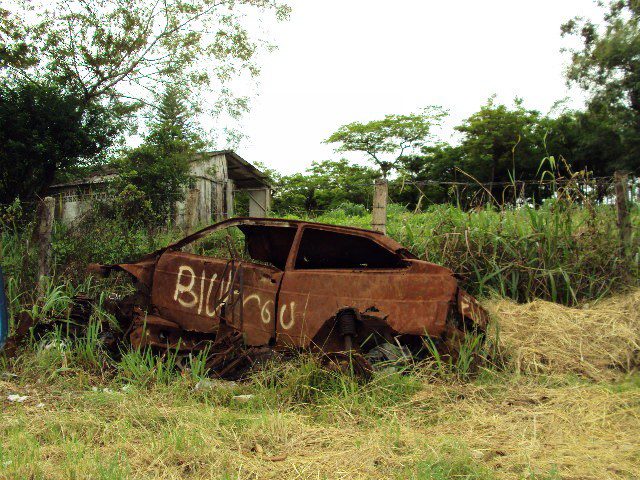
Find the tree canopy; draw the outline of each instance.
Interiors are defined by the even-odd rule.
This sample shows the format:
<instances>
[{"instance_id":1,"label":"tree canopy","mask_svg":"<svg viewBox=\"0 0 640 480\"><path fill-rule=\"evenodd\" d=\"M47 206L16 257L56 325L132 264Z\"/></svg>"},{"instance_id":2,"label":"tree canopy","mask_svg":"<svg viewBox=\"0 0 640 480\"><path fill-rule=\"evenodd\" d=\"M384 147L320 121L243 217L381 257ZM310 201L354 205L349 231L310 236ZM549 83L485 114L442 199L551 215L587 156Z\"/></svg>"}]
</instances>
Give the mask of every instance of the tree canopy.
<instances>
[{"instance_id":1,"label":"tree canopy","mask_svg":"<svg viewBox=\"0 0 640 480\"><path fill-rule=\"evenodd\" d=\"M335 161L328 161L314 162L305 174L299 173L284 176L272 174L272 182L275 188L275 195L273 205L274 210L281 213L296 212L314 212L332 209L344 205L367 205L371 201L373 181L379 175L374 169L364 166L350 164L346 159Z\"/></svg>"},{"instance_id":2,"label":"tree canopy","mask_svg":"<svg viewBox=\"0 0 640 480\"><path fill-rule=\"evenodd\" d=\"M492 194L496 194L494 183L504 183L519 180L533 180L545 154L544 145L545 125L539 112L525 109L520 99L516 99L513 109L495 102L494 97L490 100L455 129L464 135L457 151L460 157L458 168L471 175L474 179L487 184Z\"/></svg>"},{"instance_id":3,"label":"tree canopy","mask_svg":"<svg viewBox=\"0 0 640 480\"><path fill-rule=\"evenodd\" d=\"M32 1L8 0L0 12L0 66L9 74L33 80L50 78L87 101L98 99L137 106L147 101L150 92L162 91L165 80L179 74L192 91L206 85L210 90L217 81L219 97L229 96L230 90L221 86L245 72L253 77L260 72L255 57L264 45L261 39L252 37L245 15L249 9L271 10L279 20L288 17L289 7L274 0L164 0L70 0Z\"/></svg>"},{"instance_id":4,"label":"tree canopy","mask_svg":"<svg viewBox=\"0 0 640 480\"><path fill-rule=\"evenodd\" d=\"M589 109L593 114L589 120L605 123L605 131L614 128L627 153L622 152L617 162L617 167L629 169L636 172L640 171L640 2L636 0L611 0L602 25L577 17L565 23L562 27L562 35L580 37L583 47L571 51L571 63L567 71L568 82L575 83L591 94Z\"/></svg>"},{"instance_id":5,"label":"tree canopy","mask_svg":"<svg viewBox=\"0 0 640 480\"><path fill-rule=\"evenodd\" d=\"M79 164L90 163L94 157L111 145L118 130L118 121L106 108L94 103L82 104L75 95L66 92L56 85L22 82L17 84L0 83L0 203L8 203L18 198L25 200L37 195L44 195L47 189L53 182L56 174Z\"/></svg>"},{"instance_id":6,"label":"tree canopy","mask_svg":"<svg viewBox=\"0 0 640 480\"><path fill-rule=\"evenodd\" d=\"M259 73L257 54L272 47L254 32L248 13L271 11L279 21L288 17L290 7L275 0L31 0L6 0L0 8L0 71L2 120L8 129L1 133L0 156L9 163L3 175L1 196L5 199L43 193L56 175L82 165L104 161L106 148L112 144L115 138L129 132L126 127L135 127L143 117L134 115L142 109L152 116L156 115L158 95L168 103L179 95L160 96L170 88L180 89L183 105L162 103L155 124L149 124L145 147L187 142L194 146L196 138L178 138L193 127L182 123L185 115L200 111L197 107L202 87L213 93L207 112L225 112L235 118L248 110L247 99L234 94L231 82L241 76L256 77ZM167 125L161 112L173 115L176 125ZM35 171L33 178L23 175ZM12 115L18 119L12 126Z\"/></svg>"},{"instance_id":7,"label":"tree canopy","mask_svg":"<svg viewBox=\"0 0 640 480\"><path fill-rule=\"evenodd\" d=\"M338 152L364 152L380 169L384 177L388 176L389 172L398 167L398 159L412 151L418 151L429 143L433 139L432 128L438 125L447 114L441 107L431 106L416 114L397 115L399 114L386 115L384 119L371 121L366 123L354 122L342 126L327 139L324 143L339 143Z\"/></svg>"}]
</instances>

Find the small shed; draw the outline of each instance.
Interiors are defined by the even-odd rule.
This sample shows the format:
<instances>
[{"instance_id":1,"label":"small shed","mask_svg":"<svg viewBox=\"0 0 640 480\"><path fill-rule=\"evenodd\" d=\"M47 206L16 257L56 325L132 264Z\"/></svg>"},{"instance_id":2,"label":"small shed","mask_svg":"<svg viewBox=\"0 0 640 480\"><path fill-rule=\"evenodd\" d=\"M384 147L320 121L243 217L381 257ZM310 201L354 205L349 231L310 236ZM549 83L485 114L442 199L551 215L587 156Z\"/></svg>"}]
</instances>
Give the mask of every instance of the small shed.
<instances>
[{"instance_id":1,"label":"small shed","mask_svg":"<svg viewBox=\"0 0 640 480\"><path fill-rule=\"evenodd\" d=\"M191 182L184 201L176 202L174 222L180 226L189 228L210 223L234 216L234 197L239 192L246 192L248 200L248 212L250 217L267 217L270 210L271 187L265 174L231 150L199 153L191 162ZM107 184L116 177L117 173L113 168L105 168L100 172L72 182L51 186L51 195L56 197L56 218L65 223L72 223L91 208L92 203L97 199L109 201Z\"/></svg>"}]
</instances>

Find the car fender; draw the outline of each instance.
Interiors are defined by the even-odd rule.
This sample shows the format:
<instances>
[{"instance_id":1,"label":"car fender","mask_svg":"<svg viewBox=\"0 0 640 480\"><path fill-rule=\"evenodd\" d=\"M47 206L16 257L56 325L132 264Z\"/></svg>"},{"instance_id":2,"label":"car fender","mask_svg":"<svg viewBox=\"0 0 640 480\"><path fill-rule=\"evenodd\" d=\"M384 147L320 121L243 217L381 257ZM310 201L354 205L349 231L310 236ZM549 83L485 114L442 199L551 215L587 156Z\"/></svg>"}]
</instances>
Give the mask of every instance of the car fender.
<instances>
[{"instance_id":1,"label":"car fender","mask_svg":"<svg viewBox=\"0 0 640 480\"><path fill-rule=\"evenodd\" d=\"M465 318L471 321L474 325L482 330L485 330L489 321L489 316L487 312L474 297L461 288L458 288L457 303L458 312Z\"/></svg>"}]
</instances>

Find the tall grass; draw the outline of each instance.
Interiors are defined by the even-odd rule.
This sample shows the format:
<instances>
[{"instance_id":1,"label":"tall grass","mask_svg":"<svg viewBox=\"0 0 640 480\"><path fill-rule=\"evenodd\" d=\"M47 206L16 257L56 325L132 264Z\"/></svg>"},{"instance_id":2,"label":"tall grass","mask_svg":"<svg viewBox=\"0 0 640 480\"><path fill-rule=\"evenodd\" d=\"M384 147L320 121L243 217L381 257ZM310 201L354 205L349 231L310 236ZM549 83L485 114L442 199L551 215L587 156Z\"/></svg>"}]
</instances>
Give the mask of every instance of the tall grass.
<instances>
[{"instance_id":1,"label":"tall grass","mask_svg":"<svg viewBox=\"0 0 640 480\"><path fill-rule=\"evenodd\" d=\"M497 340L482 344L477 337L468 337L457 357L441 357L434 348L431 368L412 369L409 375L383 370L368 382L324 368L315 358L303 355L291 362L275 363L253 373L250 382L195 388L195 382L205 376L207 351L181 358L176 350L159 356L145 349L127 349L112 359L101 347L101 325L112 319L98 306L83 336L66 336L64 322L14 359L0 358L0 367L9 371L1 386L30 397L23 403L7 404L1 424L0 466L10 478L127 478L137 471L156 478L203 477L285 477L295 468L319 479L336 476L432 479L557 478L553 456L567 475L599 478L610 475L614 464L621 478L638 469L632 446L638 428L637 383L613 387L582 383L561 376L542 386L545 378L487 369L478 377L470 376L476 354L496 357ZM599 297L638 282L638 232L640 213L634 206L634 257L623 260L619 253L614 211L608 206L586 209L548 204L538 209L463 211L453 206L435 206L415 215L396 205L390 207L388 233L423 258L447 266L466 276L465 286L476 294L495 292L521 301L539 297L570 304ZM23 310L40 319L68 318L71 297L82 291L100 299L119 284L97 282L81 273L87 261L118 261L169 242L172 232L148 240L148 232L132 232L130 239L114 238L115 230L103 229L96 237L60 229L54 239L56 274L44 283L40 295L35 288L33 250L25 227L4 225L0 232L0 261L8 274L7 287L13 317ZM339 209L316 219L328 223L369 227L370 217L354 208L348 213Z\"/></svg>"},{"instance_id":2,"label":"tall grass","mask_svg":"<svg viewBox=\"0 0 640 480\"><path fill-rule=\"evenodd\" d=\"M404 375L398 371L388 371L376 373L371 380L365 382L362 378L328 368L317 358L311 355L301 355L286 362L271 363L253 373L251 377L252 390L256 393L257 401L269 405L279 405L286 407L302 404L319 406L316 413L319 417L327 418L350 417L354 415L363 414L379 417L386 417L389 413L386 409L396 404L407 400L421 388L423 378L418 375Z\"/></svg>"},{"instance_id":3,"label":"tall grass","mask_svg":"<svg viewBox=\"0 0 640 480\"><path fill-rule=\"evenodd\" d=\"M177 375L177 360L178 354L177 350L169 350L162 356L157 355L149 349L134 348L124 352L118 366L120 375L125 379L135 382L144 386L154 383L169 384Z\"/></svg>"},{"instance_id":4,"label":"tall grass","mask_svg":"<svg viewBox=\"0 0 640 480\"><path fill-rule=\"evenodd\" d=\"M631 257L621 255L614 207L610 205L579 205L550 199L541 206L499 210L490 207L467 211L451 205L434 205L419 213L411 213L399 205L389 205L387 233L421 258L450 268L462 277L464 286L472 293L482 296L494 293L522 302L540 298L568 305L592 300L640 283L640 205L632 206L633 247ZM91 262L115 263L135 259L184 235L178 230L130 230L121 223L102 218L90 218L73 227L56 225L54 235L54 272L50 281L45 283L45 293L38 298L35 274L36 252L31 241L32 224L28 222L0 221L0 258L5 274L12 318L21 309L30 309L33 316L45 317L68 306L69 298L79 291L98 293L123 287L125 283L106 281L86 283L86 265ZM339 209L312 219L322 222L368 228L371 216L357 209Z\"/></svg>"},{"instance_id":5,"label":"tall grass","mask_svg":"<svg viewBox=\"0 0 640 480\"><path fill-rule=\"evenodd\" d=\"M391 205L389 211L387 233L423 259L446 266L462 276L464 285L472 293L482 296L494 293L522 302L539 298L569 305L598 298L639 283L640 260L640 207L636 205L632 208L633 244L632 256L625 258L621 255L615 211L611 205L601 205L588 208L549 201L539 208L525 207L508 210L497 210L493 208L465 211L451 205L433 205L421 213L411 213L398 205ZM320 222L369 228L370 215L348 216L341 209L313 218Z\"/></svg>"},{"instance_id":6,"label":"tall grass","mask_svg":"<svg viewBox=\"0 0 640 480\"><path fill-rule=\"evenodd\" d=\"M424 337L424 345L426 350L429 354L429 361L434 371L439 377L448 378L467 379L474 372L474 368L479 360L489 360L488 350L492 348L491 343L484 341L484 334L468 334L462 340L456 353L443 355L437 346L435 341L430 337Z\"/></svg>"}]
</instances>

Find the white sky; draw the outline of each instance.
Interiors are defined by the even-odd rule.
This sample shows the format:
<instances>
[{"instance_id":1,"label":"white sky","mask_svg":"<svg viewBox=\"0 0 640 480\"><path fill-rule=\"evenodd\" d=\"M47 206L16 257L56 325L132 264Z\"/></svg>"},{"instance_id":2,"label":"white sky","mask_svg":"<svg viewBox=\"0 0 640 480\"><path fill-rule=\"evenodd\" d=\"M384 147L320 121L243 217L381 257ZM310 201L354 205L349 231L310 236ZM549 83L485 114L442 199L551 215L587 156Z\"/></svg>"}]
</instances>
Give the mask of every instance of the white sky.
<instances>
[{"instance_id":1,"label":"white sky","mask_svg":"<svg viewBox=\"0 0 640 480\"><path fill-rule=\"evenodd\" d=\"M562 72L568 60L568 54L561 54L560 49L568 43L560 37L560 24L576 15L599 18L599 11L591 0L465 0L453 1L431 0L290 0L293 10L290 21L269 27L270 35L279 49L263 58L258 97L253 100L251 111L242 122L242 132L248 136L236 150L250 162L258 161L285 173L304 170L313 160L338 159L343 156L321 142L341 125L356 120L365 121L380 118L389 113L408 113L433 104L449 108L451 116L443 133L443 141L451 138L451 128L476 110L495 92L501 101L510 102L516 95L524 98L526 107L547 112L554 102L570 95L575 99L582 99L580 91L568 92ZM357 154L347 157L359 162L365 158Z\"/></svg>"}]
</instances>

